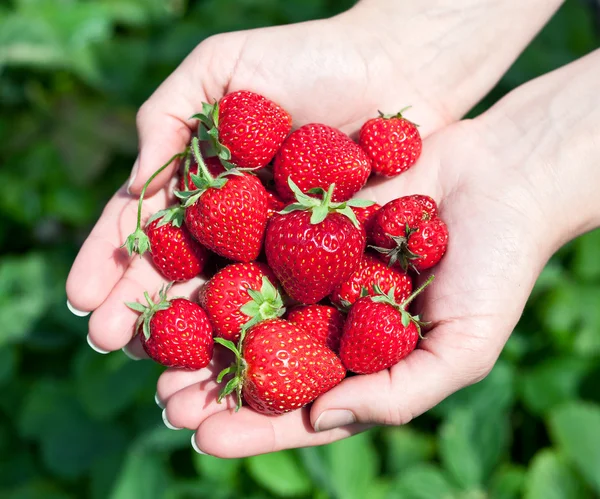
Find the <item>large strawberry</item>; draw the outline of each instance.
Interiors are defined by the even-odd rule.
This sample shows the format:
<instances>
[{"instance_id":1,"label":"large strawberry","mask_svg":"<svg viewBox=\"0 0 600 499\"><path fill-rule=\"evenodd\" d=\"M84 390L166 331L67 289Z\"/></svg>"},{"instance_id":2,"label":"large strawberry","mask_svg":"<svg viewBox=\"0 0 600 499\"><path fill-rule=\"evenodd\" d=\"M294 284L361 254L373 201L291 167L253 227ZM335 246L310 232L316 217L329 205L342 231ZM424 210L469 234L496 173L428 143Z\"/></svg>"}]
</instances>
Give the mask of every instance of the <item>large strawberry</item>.
<instances>
[{"instance_id":1,"label":"large strawberry","mask_svg":"<svg viewBox=\"0 0 600 499\"><path fill-rule=\"evenodd\" d=\"M359 265L349 278L334 290L330 296L330 300L339 307L348 308L362 296L375 294L374 286L378 286L385 293L389 292L393 288L396 301L401 301L407 298L410 294L412 290L412 280L406 273L398 269L388 267L378 259L366 252L361 260Z\"/></svg>"},{"instance_id":2,"label":"large strawberry","mask_svg":"<svg viewBox=\"0 0 600 499\"><path fill-rule=\"evenodd\" d=\"M294 200L294 195L288 184L288 178L292 179L299 187L302 192L307 193L314 188L328 189L331 184L336 184L336 190L333 201L347 201L365 185L371 171L370 161L363 150L346 135L337 129L321 124L307 124L294 131L285 141L274 159L274 181L278 192L283 200Z\"/></svg>"},{"instance_id":3,"label":"large strawberry","mask_svg":"<svg viewBox=\"0 0 600 499\"><path fill-rule=\"evenodd\" d=\"M136 324L135 329L139 336L144 349L150 358L165 366L195 370L206 366L210 362L213 352L213 333L211 324L205 312L199 305L184 298L167 299L168 285L159 292L159 302L154 303L147 292L143 293L149 306L137 302L125 304L130 308L141 313Z\"/></svg>"},{"instance_id":4,"label":"large strawberry","mask_svg":"<svg viewBox=\"0 0 600 499\"><path fill-rule=\"evenodd\" d=\"M195 115L201 122L199 129L200 138L209 142L212 150L208 152L208 156L217 155L227 168L232 165L246 169L257 169L266 166L272 159L291 129L292 123L291 116L282 108L270 100L258 94L244 90L229 93L213 105L204 103L202 113Z\"/></svg>"},{"instance_id":5,"label":"large strawberry","mask_svg":"<svg viewBox=\"0 0 600 499\"><path fill-rule=\"evenodd\" d=\"M239 409L243 398L254 410L266 415L278 415L303 407L341 382L345 376L345 369L336 354L295 324L281 319L274 319L261 322L250 328L240 342L242 347L237 347L231 342L218 338L214 340L232 350L236 356L236 362L219 374L218 381L222 381L225 376L233 374L221 393L219 399L236 391Z\"/></svg>"},{"instance_id":6,"label":"large strawberry","mask_svg":"<svg viewBox=\"0 0 600 499\"><path fill-rule=\"evenodd\" d=\"M386 294L376 287L376 295L363 297L354 303L347 318L340 344L340 358L347 369L358 374L369 374L377 372L392 366L411 353L415 348L420 336L423 323L418 316L413 316L406 310L409 304L433 279L432 275L426 282L405 300L400 304L395 300L393 288Z\"/></svg>"},{"instance_id":7,"label":"large strawberry","mask_svg":"<svg viewBox=\"0 0 600 499\"><path fill-rule=\"evenodd\" d=\"M341 203L335 203L331 201L335 186L331 185L326 193L321 188L322 201L302 193L290 178L290 188L295 192L297 202L289 205L281 212L270 219L266 232L265 247L267 262L290 297L304 304L316 303L328 295L336 287L348 278L357 266L365 248L365 232L356 219L351 207L371 203L360 199Z\"/></svg>"},{"instance_id":8,"label":"large strawberry","mask_svg":"<svg viewBox=\"0 0 600 499\"><path fill-rule=\"evenodd\" d=\"M416 125L403 117L402 112L409 108L406 108L394 115L386 115L381 112L379 117L369 120L362 126L359 136L359 144L367 154L371 161L373 171L380 175L390 177L400 174L410 168L420 156L422 148L422 140Z\"/></svg>"},{"instance_id":9,"label":"large strawberry","mask_svg":"<svg viewBox=\"0 0 600 499\"><path fill-rule=\"evenodd\" d=\"M344 314L334 307L326 305L315 304L294 307L287 313L287 320L298 325L322 344L325 345L335 352L339 351L339 344L342 333L345 320Z\"/></svg>"},{"instance_id":10,"label":"large strawberry","mask_svg":"<svg viewBox=\"0 0 600 499\"><path fill-rule=\"evenodd\" d=\"M192 175L191 177L197 189L193 191L180 191L175 194L184 200L186 225L192 234L199 242L219 255L235 261L248 262L256 259L260 253L268 214L266 191L259 179L254 176L231 169L216 177L209 172L199 151L198 140L195 136L192 140L192 150L199 167L199 175Z\"/></svg>"},{"instance_id":11,"label":"large strawberry","mask_svg":"<svg viewBox=\"0 0 600 499\"><path fill-rule=\"evenodd\" d=\"M203 287L200 294L200 302L204 307L214 327L215 336L237 342L240 336L242 325L248 327L261 320L280 317L284 312L282 299L276 287L278 284L272 271L263 263L252 262L231 264L217 272Z\"/></svg>"},{"instance_id":12,"label":"large strawberry","mask_svg":"<svg viewBox=\"0 0 600 499\"><path fill-rule=\"evenodd\" d=\"M420 195L402 197L391 201L385 205L376 213L370 236L374 249L378 251L383 259L391 265L397 264L404 269L410 267L417 271L425 270L437 264L445 253L448 242L448 230L446 225L437 215L437 206L431 197Z\"/></svg>"}]
</instances>

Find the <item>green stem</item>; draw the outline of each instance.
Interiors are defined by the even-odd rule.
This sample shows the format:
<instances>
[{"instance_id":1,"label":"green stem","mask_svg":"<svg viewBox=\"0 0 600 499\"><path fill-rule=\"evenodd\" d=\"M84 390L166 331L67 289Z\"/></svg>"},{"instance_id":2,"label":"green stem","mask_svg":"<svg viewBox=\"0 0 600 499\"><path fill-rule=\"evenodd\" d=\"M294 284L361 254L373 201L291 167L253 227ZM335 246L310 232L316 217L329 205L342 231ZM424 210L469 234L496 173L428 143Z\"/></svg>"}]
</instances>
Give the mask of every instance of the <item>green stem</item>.
<instances>
[{"instance_id":1,"label":"green stem","mask_svg":"<svg viewBox=\"0 0 600 499\"><path fill-rule=\"evenodd\" d=\"M147 188L150 184L156 177L158 175L176 159L183 156L185 152L183 153L178 153L172 156L166 163L153 173L143 186L139 199L138 205L137 218L137 223L136 230L141 230L141 218L143 202L145 194Z\"/></svg>"},{"instance_id":2,"label":"green stem","mask_svg":"<svg viewBox=\"0 0 600 499\"><path fill-rule=\"evenodd\" d=\"M197 137L194 137L191 144L192 150L199 167L206 179L214 180L214 177L210 173L203 160L199 147L199 141Z\"/></svg>"},{"instance_id":3,"label":"green stem","mask_svg":"<svg viewBox=\"0 0 600 499\"><path fill-rule=\"evenodd\" d=\"M184 165L184 190L186 191L190 190L189 187L188 183L189 171L191 160L191 154L189 150L186 156L186 157Z\"/></svg>"},{"instance_id":4,"label":"green stem","mask_svg":"<svg viewBox=\"0 0 600 499\"><path fill-rule=\"evenodd\" d=\"M435 276L433 274L428 277L425 283L424 283L411 294L400 306L404 309L412 302L415 297L419 294L434 280Z\"/></svg>"},{"instance_id":5,"label":"green stem","mask_svg":"<svg viewBox=\"0 0 600 499\"><path fill-rule=\"evenodd\" d=\"M147 291L144 291L144 296L148 303L150 308L151 308L155 305L154 304L149 295Z\"/></svg>"}]
</instances>

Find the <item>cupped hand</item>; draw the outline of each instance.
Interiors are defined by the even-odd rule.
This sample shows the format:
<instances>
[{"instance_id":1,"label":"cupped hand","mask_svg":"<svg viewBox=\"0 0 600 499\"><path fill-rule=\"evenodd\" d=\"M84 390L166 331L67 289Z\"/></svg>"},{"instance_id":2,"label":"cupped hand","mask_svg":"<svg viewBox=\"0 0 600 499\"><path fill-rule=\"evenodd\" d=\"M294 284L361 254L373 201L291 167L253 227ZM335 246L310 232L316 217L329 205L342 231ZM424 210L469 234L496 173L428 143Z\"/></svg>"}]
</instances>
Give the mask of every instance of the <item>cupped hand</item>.
<instances>
[{"instance_id":1,"label":"cupped hand","mask_svg":"<svg viewBox=\"0 0 600 499\"><path fill-rule=\"evenodd\" d=\"M408 422L459 389L482 379L491 369L520 316L535 280L553 250L547 221L518 164L502 163L486 138L488 133L479 122L466 121L448 127L425 141L421 158L415 167L397 178L366 188L362 196L384 203L401 195L417 193L430 195L439 202L441 218L448 224L450 235L448 250L440 265L434 268L435 281L424 293L419 306L423 318L431 323L425 338L414 352L392 368L372 375L350 377L315 401L312 406L278 417L263 416L246 407L235 414L232 402L217 404L215 397L219 387L209 372L166 371L158 382L158 396L166 405L166 416L172 425L196 430L195 443L204 452L223 457L246 456L288 448L324 444L344 437L375 424L398 425Z\"/></svg>"},{"instance_id":2,"label":"cupped hand","mask_svg":"<svg viewBox=\"0 0 600 499\"><path fill-rule=\"evenodd\" d=\"M418 64L422 55L413 49L409 58L399 45L376 26L370 31L364 21L365 12L350 11L335 18L295 25L219 35L203 41L144 104L138 113L139 154L128 185L124 185L109 202L74 263L67 282L67 294L71 308L82 313L93 311L89 324L89 341L97 350L110 351L124 347L132 338L136 314L125 306L123 302L141 299L145 290L152 292L160 288L165 281L146 258L128 257L121 245L136 226L137 197L149 176L173 155L185 149L196 125L190 117L201 109L202 102L219 98L229 92L242 89L254 91L271 98L290 112L296 126L309 122L323 122L351 133L356 132L362 122L376 114L378 109L391 112L410 104L414 107L407 116L421 125L421 134L426 135L450 121L447 108L434 98L424 99L423 95L440 96L426 82L434 82ZM143 219L172 203L169 182L176 166L175 162L153 181L146 194L151 195L144 203ZM181 295L200 286L201 278L182 286L175 286L172 292ZM408 67L416 69L411 75L393 54L400 54Z\"/></svg>"}]
</instances>

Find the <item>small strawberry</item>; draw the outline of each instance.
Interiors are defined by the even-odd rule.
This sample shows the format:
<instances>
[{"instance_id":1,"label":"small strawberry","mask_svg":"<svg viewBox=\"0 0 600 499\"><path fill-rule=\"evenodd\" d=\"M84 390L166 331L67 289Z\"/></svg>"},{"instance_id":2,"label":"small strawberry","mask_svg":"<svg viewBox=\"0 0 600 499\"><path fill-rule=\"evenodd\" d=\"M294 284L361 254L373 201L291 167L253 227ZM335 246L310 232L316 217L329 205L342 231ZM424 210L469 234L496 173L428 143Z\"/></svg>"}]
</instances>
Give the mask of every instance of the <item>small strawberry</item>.
<instances>
[{"instance_id":1,"label":"small strawberry","mask_svg":"<svg viewBox=\"0 0 600 499\"><path fill-rule=\"evenodd\" d=\"M287 203L282 200L277 193L270 190L266 188L267 196L267 200L268 218L272 217L274 213L281 211L285 207Z\"/></svg>"},{"instance_id":2,"label":"small strawberry","mask_svg":"<svg viewBox=\"0 0 600 499\"><path fill-rule=\"evenodd\" d=\"M294 131L285 141L276 155L274 163L274 181L278 192L284 201L293 200L294 196L288 185L288 178L292 179L299 187L302 192L307 193L314 188L328 189L331 184L335 184L337 189L332 200L339 202L348 200L365 185L371 171L370 161L363 150L346 135L337 129L321 124L307 124Z\"/></svg>"},{"instance_id":3,"label":"small strawberry","mask_svg":"<svg viewBox=\"0 0 600 499\"><path fill-rule=\"evenodd\" d=\"M376 213L382 206L374 202L372 205L364 207L356 207L352 209L355 214L358 221L365 229L367 236L370 234Z\"/></svg>"},{"instance_id":4,"label":"small strawberry","mask_svg":"<svg viewBox=\"0 0 600 499\"><path fill-rule=\"evenodd\" d=\"M201 122L199 129L200 139L209 141L212 149L207 156L217 155L226 167L234 166L246 169L257 169L266 166L272 159L291 129L292 123L291 116L282 108L267 98L252 92L241 90L225 95L219 102L212 105L204 103L202 113L195 115Z\"/></svg>"},{"instance_id":5,"label":"small strawberry","mask_svg":"<svg viewBox=\"0 0 600 499\"><path fill-rule=\"evenodd\" d=\"M202 244L219 255L235 261L248 262L256 259L260 253L267 220L267 194L259 179L254 176L231 169L215 178L209 172L200 153L198 140L195 136L192 140L192 151L200 168L199 175L192 175L191 177L197 189L193 191L179 191L175 194L184 201L185 210L185 222L192 235Z\"/></svg>"},{"instance_id":6,"label":"small strawberry","mask_svg":"<svg viewBox=\"0 0 600 499\"><path fill-rule=\"evenodd\" d=\"M288 312L287 316L287 320L299 326L306 332L318 340L319 343L326 346L336 353L339 349L339 344L342 333L345 320L344 316L339 310L332 306L315 304L313 305L297 306Z\"/></svg>"},{"instance_id":7,"label":"small strawberry","mask_svg":"<svg viewBox=\"0 0 600 499\"><path fill-rule=\"evenodd\" d=\"M377 287L375 296L362 297L354 303L346 321L340 345L340 358L347 369L358 374L371 374L393 366L415 349L421 333L421 328L425 323L421 322L419 316L413 316L406 310L409 304L433 279L433 274L424 284L400 304L395 301L393 288L386 294Z\"/></svg>"},{"instance_id":8,"label":"small strawberry","mask_svg":"<svg viewBox=\"0 0 600 499\"><path fill-rule=\"evenodd\" d=\"M289 205L281 212L270 219L266 232L265 247L267 262L290 297L304 304L316 303L328 295L336 287L347 279L357 266L365 248L365 232L356 219L351 206L367 205L368 201L356 200L340 203L331 202L334 191L333 183L326 193L320 188L322 200L303 194L290 178L290 187L296 195L297 202Z\"/></svg>"},{"instance_id":9,"label":"small strawberry","mask_svg":"<svg viewBox=\"0 0 600 499\"><path fill-rule=\"evenodd\" d=\"M373 171L377 174L388 177L395 176L409 169L419 158L422 148L422 140L416 125L403 117L402 112L409 108L406 108L394 115L386 115L380 112L380 116L368 121L362 126L359 136L359 144L371 160Z\"/></svg>"},{"instance_id":10,"label":"small strawberry","mask_svg":"<svg viewBox=\"0 0 600 499\"><path fill-rule=\"evenodd\" d=\"M418 272L429 268L437 264L443 256L446 250L448 242L448 230L446 225L437 215L437 206L434 200L427 196L417 195L402 197L389 202L376 213L370 236L376 250L380 253L382 259L392 265L397 264L404 269L411 267Z\"/></svg>"},{"instance_id":11,"label":"small strawberry","mask_svg":"<svg viewBox=\"0 0 600 499\"><path fill-rule=\"evenodd\" d=\"M334 290L330 296L330 300L336 305L347 309L362 296L371 295L375 294L374 286L377 286L386 294L389 290L394 289L394 295L396 300L401 302L409 296L412 290L412 280L405 272L387 266L378 259L367 253L365 253L356 269L349 278Z\"/></svg>"},{"instance_id":12,"label":"small strawberry","mask_svg":"<svg viewBox=\"0 0 600 499\"><path fill-rule=\"evenodd\" d=\"M200 294L200 302L205 309L213 325L216 336L235 342L239 339L242 326L249 327L260 320L265 320L282 316L284 311L282 299L276 287L278 284L272 271L263 263L252 262L231 264L217 272L204 286Z\"/></svg>"},{"instance_id":13,"label":"small strawberry","mask_svg":"<svg viewBox=\"0 0 600 499\"><path fill-rule=\"evenodd\" d=\"M241 347L237 347L231 342L218 338L214 340L232 350L236 356L236 362L230 367L222 371L217 378L220 383L226 375L233 374L219 396L219 401L225 396L236 391L239 409L243 398L253 409L260 413L268 415L278 415L303 407L341 382L345 376L345 370L339 358L328 348L295 324L281 319L272 319L260 323L250 328L240 342Z\"/></svg>"},{"instance_id":14,"label":"small strawberry","mask_svg":"<svg viewBox=\"0 0 600 499\"><path fill-rule=\"evenodd\" d=\"M153 302L146 291L144 295L148 303L147 307L139 303L126 303L127 306L141 314L135 325L136 334L140 333L140 340L144 349L150 358L163 365L169 367L197 370L208 365L212 358L213 348L212 326L205 312L199 305L184 298L178 298L168 299L166 294L172 283L160 290L158 303Z\"/></svg>"}]
</instances>

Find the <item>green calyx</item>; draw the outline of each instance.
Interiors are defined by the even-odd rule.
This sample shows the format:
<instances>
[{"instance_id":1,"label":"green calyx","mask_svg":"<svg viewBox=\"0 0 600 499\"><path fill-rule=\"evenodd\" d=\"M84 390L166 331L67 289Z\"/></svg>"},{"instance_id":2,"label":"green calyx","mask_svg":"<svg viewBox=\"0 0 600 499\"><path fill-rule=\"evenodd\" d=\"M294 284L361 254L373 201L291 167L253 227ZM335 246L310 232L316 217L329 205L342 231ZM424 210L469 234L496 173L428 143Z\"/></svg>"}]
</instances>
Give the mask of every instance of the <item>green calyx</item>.
<instances>
[{"instance_id":1,"label":"green calyx","mask_svg":"<svg viewBox=\"0 0 600 499\"><path fill-rule=\"evenodd\" d=\"M406 272L410 266L416 273L419 273L412 262L423 257L411 251L408 245L410 235L418 229L411 229L407 224L405 228L405 234L401 236L395 236L390 234L386 234L396 245L392 248L386 248L369 245L369 247L389 258L388 266L391 267L397 263Z\"/></svg>"},{"instance_id":2,"label":"green calyx","mask_svg":"<svg viewBox=\"0 0 600 499\"><path fill-rule=\"evenodd\" d=\"M156 177L175 160L187 156L189 151L186 149L184 152L173 155L167 162L154 172L144 185L141 192L138 203L137 218L137 222L135 231L127 237L126 242L120 247L126 247L130 256L134 253L140 254L140 256L150 249L150 244L149 240L141 227L141 217L144 197L148 186ZM154 217L147 222L147 224L157 218L158 212Z\"/></svg>"},{"instance_id":3,"label":"green calyx","mask_svg":"<svg viewBox=\"0 0 600 499\"><path fill-rule=\"evenodd\" d=\"M150 339L150 322L154 314L158 311L167 309L171 306L171 302L167 297L167 293L173 284L172 281L159 290L159 301L154 303L147 292L144 292L144 296L149 306L147 306L137 302L126 302L125 304L134 311L140 312L141 315L138 318L135 325L135 333L136 335L141 325L143 333L146 340Z\"/></svg>"},{"instance_id":4,"label":"green calyx","mask_svg":"<svg viewBox=\"0 0 600 499\"><path fill-rule=\"evenodd\" d=\"M277 288L271 283L267 277L263 276L260 290L247 289L248 294L253 299L240 308L241 312L250 318L242 327L237 347L232 341L216 337L214 341L227 348L234 353L236 359L230 366L220 372L216 382L221 383L226 376L233 375L219 394L217 401L221 402L223 398L234 392L236 393L236 412L242 407L242 392L246 370L246 363L243 357L243 344L247 331L255 325L263 321L280 317L285 313L282 297Z\"/></svg>"},{"instance_id":5,"label":"green calyx","mask_svg":"<svg viewBox=\"0 0 600 499\"><path fill-rule=\"evenodd\" d=\"M231 158L231 153L229 149L220 142L219 133L219 102L215 102L214 104L202 103L202 112L193 115L192 118L200 121L198 128L198 138L207 144L207 156L217 156L224 167L228 170L236 167L230 162Z\"/></svg>"},{"instance_id":6,"label":"green calyx","mask_svg":"<svg viewBox=\"0 0 600 499\"><path fill-rule=\"evenodd\" d=\"M198 138L194 137L191 143L191 151L198 165L198 174L192 174L191 179L196 189L192 190L176 191L175 194L181 200L184 207L188 207L196 202L204 192L210 188L220 189L228 182L227 176L232 175L242 175L242 172L234 168L226 171L216 177L211 174L204 161L201 153ZM187 174L185 178L185 185L187 182Z\"/></svg>"},{"instance_id":7,"label":"green calyx","mask_svg":"<svg viewBox=\"0 0 600 499\"><path fill-rule=\"evenodd\" d=\"M309 196L301 191L289 176L288 178L288 184L295 196L296 202L289 205L279 212L279 214L286 214L295 211L312 211L310 223L315 225L323 222L329 213L339 213L344 215L350 219L356 228L360 228L360 225L351 207L366 207L371 206L374 202L362 199L353 199L343 202L333 202L332 198L336 184L331 184L326 192L323 188L316 188L309 190L310 193L320 195L321 199Z\"/></svg>"},{"instance_id":8,"label":"green calyx","mask_svg":"<svg viewBox=\"0 0 600 499\"><path fill-rule=\"evenodd\" d=\"M419 315L412 315L408 312L407 308L412 301L429 285L433 282L435 276L432 274L427 280L400 304L395 301L395 287L392 287L387 294L380 288L379 284L375 284L372 289L377 293L369 298L376 303L384 303L391 306L401 314L401 322L404 327L408 327L411 322L415 324L419 335L422 339L421 328L430 324L421 320Z\"/></svg>"},{"instance_id":9,"label":"green calyx","mask_svg":"<svg viewBox=\"0 0 600 499\"><path fill-rule=\"evenodd\" d=\"M149 226L155 220L160 219L157 225L158 228L169 223L176 227L181 227L184 217L184 208L180 205L175 205L164 210L160 210L148 219L145 226ZM141 255L150 249L150 242L145 232L141 227L137 227L135 232L129 235L124 245L130 255L137 253Z\"/></svg>"}]
</instances>

